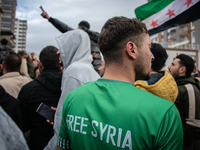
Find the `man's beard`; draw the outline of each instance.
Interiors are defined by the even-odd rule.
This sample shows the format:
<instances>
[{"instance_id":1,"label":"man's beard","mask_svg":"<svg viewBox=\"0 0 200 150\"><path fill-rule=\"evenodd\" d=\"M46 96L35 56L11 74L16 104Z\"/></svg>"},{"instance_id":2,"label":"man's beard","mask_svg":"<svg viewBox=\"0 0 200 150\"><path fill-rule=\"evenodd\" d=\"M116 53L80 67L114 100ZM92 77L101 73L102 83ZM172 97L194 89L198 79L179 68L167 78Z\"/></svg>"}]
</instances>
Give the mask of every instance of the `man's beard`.
<instances>
[{"instance_id":1,"label":"man's beard","mask_svg":"<svg viewBox=\"0 0 200 150\"><path fill-rule=\"evenodd\" d=\"M135 81L140 80L149 80L151 77L150 72L147 74L144 73L142 68L139 68L139 67L135 69L135 73L136 77L135 75Z\"/></svg>"},{"instance_id":2,"label":"man's beard","mask_svg":"<svg viewBox=\"0 0 200 150\"><path fill-rule=\"evenodd\" d=\"M135 81L140 80L149 80L151 78L150 71L150 69L148 73L145 73L144 69L145 67L144 68L145 64L144 65L143 60L140 58L137 63L135 67Z\"/></svg>"},{"instance_id":3,"label":"man's beard","mask_svg":"<svg viewBox=\"0 0 200 150\"><path fill-rule=\"evenodd\" d=\"M178 77L179 77L179 69L177 69L172 75L171 71L170 73L174 78L174 79Z\"/></svg>"}]
</instances>

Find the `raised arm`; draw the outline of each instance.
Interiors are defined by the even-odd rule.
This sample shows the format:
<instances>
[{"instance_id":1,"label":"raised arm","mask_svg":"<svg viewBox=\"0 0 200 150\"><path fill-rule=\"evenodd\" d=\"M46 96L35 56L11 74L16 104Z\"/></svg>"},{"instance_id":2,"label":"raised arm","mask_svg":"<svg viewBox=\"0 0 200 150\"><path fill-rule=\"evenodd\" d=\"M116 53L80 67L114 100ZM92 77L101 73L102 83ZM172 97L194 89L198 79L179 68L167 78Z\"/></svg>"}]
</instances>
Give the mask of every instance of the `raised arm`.
<instances>
[{"instance_id":1,"label":"raised arm","mask_svg":"<svg viewBox=\"0 0 200 150\"><path fill-rule=\"evenodd\" d=\"M70 27L66 24L60 21L49 16L47 12L45 11L44 10L42 6L40 6L40 7L42 11L41 16L46 19L50 22L53 23L51 24L55 26L53 27L56 27L60 32L64 33L70 30L72 30L74 29Z\"/></svg>"}]
</instances>

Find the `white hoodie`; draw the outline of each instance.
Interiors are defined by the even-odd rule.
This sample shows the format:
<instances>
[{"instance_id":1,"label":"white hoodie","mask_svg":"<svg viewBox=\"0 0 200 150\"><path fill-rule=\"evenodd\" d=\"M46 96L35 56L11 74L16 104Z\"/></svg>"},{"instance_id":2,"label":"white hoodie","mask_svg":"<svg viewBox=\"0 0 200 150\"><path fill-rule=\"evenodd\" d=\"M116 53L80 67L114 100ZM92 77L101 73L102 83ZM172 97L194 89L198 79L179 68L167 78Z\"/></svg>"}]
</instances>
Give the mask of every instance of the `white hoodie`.
<instances>
[{"instance_id":1,"label":"white hoodie","mask_svg":"<svg viewBox=\"0 0 200 150\"><path fill-rule=\"evenodd\" d=\"M94 69L91 63L92 61L92 57L90 47L90 41L89 37L86 32L83 31L79 29L76 30L68 31L61 36L57 38L56 38L62 58L64 71L63 72L61 89L62 91L57 108L55 115L54 122L54 135L46 147L45 150L55 150L57 145L57 139L58 137L61 124L63 103L66 97L71 91L83 84L91 81L95 81L100 77L96 71Z\"/></svg>"}]
</instances>

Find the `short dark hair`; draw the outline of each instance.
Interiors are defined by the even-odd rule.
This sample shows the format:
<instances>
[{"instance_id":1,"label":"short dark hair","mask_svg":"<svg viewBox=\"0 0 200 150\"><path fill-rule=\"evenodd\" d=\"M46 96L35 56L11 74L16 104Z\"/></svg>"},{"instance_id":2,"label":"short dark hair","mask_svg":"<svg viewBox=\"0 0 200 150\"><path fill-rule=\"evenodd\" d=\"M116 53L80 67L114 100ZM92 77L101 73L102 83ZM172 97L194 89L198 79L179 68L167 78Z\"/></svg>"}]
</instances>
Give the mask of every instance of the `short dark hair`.
<instances>
[{"instance_id":1,"label":"short dark hair","mask_svg":"<svg viewBox=\"0 0 200 150\"><path fill-rule=\"evenodd\" d=\"M161 45L157 43L152 43L151 47L151 51L154 56L154 60L152 61L152 65L151 67L153 71L159 72L165 65L165 63L168 57L168 55L166 51L167 50L163 48L162 45Z\"/></svg>"},{"instance_id":2,"label":"short dark hair","mask_svg":"<svg viewBox=\"0 0 200 150\"><path fill-rule=\"evenodd\" d=\"M148 33L147 28L146 30L146 25L140 21L136 19L135 18L131 19L124 17L114 17L110 19L104 24L104 25L99 36L98 42L100 50L102 53L107 66L111 61L119 64L122 63L122 50L120 49L123 49L128 41L132 41L137 47L140 47L143 40L143 33Z\"/></svg>"},{"instance_id":3,"label":"short dark hair","mask_svg":"<svg viewBox=\"0 0 200 150\"><path fill-rule=\"evenodd\" d=\"M82 20L84 21L81 21L78 25L81 27L87 27L85 28L90 29L90 24L86 21Z\"/></svg>"},{"instance_id":4,"label":"short dark hair","mask_svg":"<svg viewBox=\"0 0 200 150\"><path fill-rule=\"evenodd\" d=\"M56 47L52 46L48 46L44 48L43 49L40 54L39 58L42 63L44 68L47 69L47 68L52 69L59 69L60 66L59 61L59 56L57 54L58 49Z\"/></svg>"},{"instance_id":5,"label":"short dark hair","mask_svg":"<svg viewBox=\"0 0 200 150\"><path fill-rule=\"evenodd\" d=\"M1 44L3 45L7 45L8 44L8 40L4 38L1 40Z\"/></svg>"},{"instance_id":6,"label":"short dark hair","mask_svg":"<svg viewBox=\"0 0 200 150\"><path fill-rule=\"evenodd\" d=\"M6 71L9 72L15 72L15 71L19 72L22 61L22 60L21 56L16 53L13 51L12 51L5 57L4 62L4 66Z\"/></svg>"},{"instance_id":7,"label":"short dark hair","mask_svg":"<svg viewBox=\"0 0 200 150\"><path fill-rule=\"evenodd\" d=\"M185 66L186 68L186 76L189 77L190 77L192 72L193 72L195 65L195 61L189 56L185 54L180 54L177 56L175 57L181 60L179 62L180 67Z\"/></svg>"},{"instance_id":8,"label":"short dark hair","mask_svg":"<svg viewBox=\"0 0 200 150\"><path fill-rule=\"evenodd\" d=\"M18 51L17 55L18 54L21 56L27 55L25 51L21 50L23 51Z\"/></svg>"}]
</instances>

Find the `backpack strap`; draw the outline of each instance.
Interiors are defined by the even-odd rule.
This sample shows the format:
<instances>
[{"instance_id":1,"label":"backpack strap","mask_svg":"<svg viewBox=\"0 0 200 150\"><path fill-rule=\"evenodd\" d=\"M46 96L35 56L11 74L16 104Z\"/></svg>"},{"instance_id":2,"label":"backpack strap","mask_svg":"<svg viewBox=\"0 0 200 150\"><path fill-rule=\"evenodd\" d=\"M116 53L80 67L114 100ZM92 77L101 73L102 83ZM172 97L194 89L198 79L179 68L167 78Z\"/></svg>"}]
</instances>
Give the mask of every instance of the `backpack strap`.
<instances>
[{"instance_id":1,"label":"backpack strap","mask_svg":"<svg viewBox=\"0 0 200 150\"><path fill-rule=\"evenodd\" d=\"M187 85L183 85L186 87L188 95L189 103L189 111L188 118L186 118L186 124L192 125L193 126L200 127L200 120L195 119L196 107L195 92L193 87L192 84L185 84Z\"/></svg>"}]
</instances>

